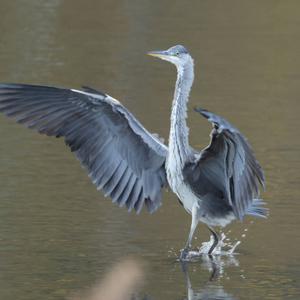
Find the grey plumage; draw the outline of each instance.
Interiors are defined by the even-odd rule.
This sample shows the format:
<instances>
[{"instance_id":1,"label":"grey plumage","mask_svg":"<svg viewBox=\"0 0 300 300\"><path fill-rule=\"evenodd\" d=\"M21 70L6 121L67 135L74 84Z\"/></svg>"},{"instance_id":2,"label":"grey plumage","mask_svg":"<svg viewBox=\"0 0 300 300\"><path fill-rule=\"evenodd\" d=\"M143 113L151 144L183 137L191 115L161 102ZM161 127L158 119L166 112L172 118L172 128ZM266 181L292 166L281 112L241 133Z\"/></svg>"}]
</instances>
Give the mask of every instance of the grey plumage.
<instances>
[{"instance_id":1,"label":"grey plumage","mask_svg":"<svg viewBox=\"0 0 300 300\"><path fill-rule=\"evenodd\" d=\"M177 78L172 107L170 132L168 148L164 145L162 140L155 134L150 134L139 122L119 101L104 93L88 87L83 87L83 91L44 86L17 84L0 84L0 111L18 122L43 134L64 138L66 143L87 170L94 184L117 204L140 212L144 204L150 212L154 212L161 204L162 188L168 185L177 196L184 207L192 216L191 228L186 247L181 256L185 258L195 230L199 221L206 223L215 237L215 242L208 253L211 254L217 244L218 237L211 227L217 225L224 226L235 219L241 220L246 214L261 217L266 216L267 210L263 207L264 203L259 197L259 185L265 186L263 172L244 136L226 120L217 115L202 109L196 109L199 113L209 120L213 125L210 144L199 153L189 146L186 116L188 98L194 77L193 60L185 47L178 45L164 51L155 51L148 53L175 64L177 71Z\"/></svg>"},{"instance_id":2,"label":"grey plumage","mask_svg":"<svg viewBox=\"0 0 300 300\"><path fill-rule=\"evenodd\" d=\"M122 105L106 94L90 89L85 89L89 92L82 92L51 87L15 84L0 84L0 111L10 117L14 117L18 122L49 136L64 137L67 144L87 170L94 184L121 206L126 205L129 210L134 209L139 213L144 203L150 212L154 211L161 205L161 188L166 185L166 181L164 165L167 149L158 139L150 134Z\"/></svg>"},{"instance_id":3,"label":"grey plumage","mask_svg":"<svg viewBox=\"0 0 300 300\"><path fill-rule=\"evenodd\" d=\"M189 146L189 131L186 124L186 115L188 99L194 78L193 59L182 45L177 45L167 50L150 52L149 54L170 62L176 66L177 72L177 78L172 106L168 153L166 159L166 172L169 185L173 192L177 195L186 211L192 215L192 221L189 235L186 245L181 254L181 258L185 259L191 246L193 235L199 221L206 223L213 235L214 242L207 254L212 254L219 240L218 236L210 226L225 226L236 218L240 220L247 214L262 217L266 216L267 210L263 207L264 203L259 198L259 185L264 185L264 176L262 170L246 140L240 132L226 120L210 112L200 109L196 110L213 123L214 127L212 132L210 145L199 153Z\"/></svg>"},{"instance_id":4,"label":"grey plumage","mask_svg":"<svg viewBox=\"0 0 300 300\"><path fill-rule=\"evenodd\" d=\"M195 110L213 123L213 129L211 133L211 141L208 147L200 152L200 156L196 155L195 159L191 162L187 162L183 169L183 173L185 180L190 186L194 193L200 198L204 199L201 204L203 212L217 218L219 213L224 214L233 212L236 218L241 220L247 212L251 212L252 201L259 197L259 184L264 185L264 176L261 168L254 156L249 144L241 133L227 121L219 116L203 109L199 108Z\"/></svg>"}]
</instances>

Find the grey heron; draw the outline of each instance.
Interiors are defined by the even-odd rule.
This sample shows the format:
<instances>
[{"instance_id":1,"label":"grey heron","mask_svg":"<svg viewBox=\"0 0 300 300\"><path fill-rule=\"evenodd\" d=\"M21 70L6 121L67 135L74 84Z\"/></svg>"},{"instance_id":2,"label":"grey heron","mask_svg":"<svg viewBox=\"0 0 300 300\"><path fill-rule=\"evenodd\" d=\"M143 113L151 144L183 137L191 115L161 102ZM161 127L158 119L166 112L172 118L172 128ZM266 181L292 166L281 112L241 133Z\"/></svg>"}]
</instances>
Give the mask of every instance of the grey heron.
<instances>
[{"instance_id":1,"label":"grey heron","mask_svg":"<svg viewBox=\"0 0 300 300\"><path fill-rule=\"evenodd\" d=\"M105 93L86 87L81 90L22 84L0 84L0 111L18 122L49 136L64 137L66 143L75 154L81 163L87 170L90 177L95 185L120 206L126 206L129 211L133 209L139 214L144 204L150 212L154 212L161 205L162 189L167 186L175 193L185 209L192 217L191 227L186 245L181 254L182 259L186 258L192 243L193 235L199 221L205 223L214 236L214 242L207 254L212 254L218 242L218 236L212 227L217 226L225 226L235 219L242 220L246 214L265 218L266 210L260 197L259 185L264 186L264 174L247 141L240 131L223 118L211 112L201 109L196 110L213 124L210 144L200 152L193 149L189 144L188 128L186 123L188 98L194 79L194 66L192 57L184 46L177 45L163 51L153 51L148 54L170 62L177 67L177 78L172 106L169 140L167 147L156 135L146 130L138 120L117 100Z\"/></svg>"}]
</instances>

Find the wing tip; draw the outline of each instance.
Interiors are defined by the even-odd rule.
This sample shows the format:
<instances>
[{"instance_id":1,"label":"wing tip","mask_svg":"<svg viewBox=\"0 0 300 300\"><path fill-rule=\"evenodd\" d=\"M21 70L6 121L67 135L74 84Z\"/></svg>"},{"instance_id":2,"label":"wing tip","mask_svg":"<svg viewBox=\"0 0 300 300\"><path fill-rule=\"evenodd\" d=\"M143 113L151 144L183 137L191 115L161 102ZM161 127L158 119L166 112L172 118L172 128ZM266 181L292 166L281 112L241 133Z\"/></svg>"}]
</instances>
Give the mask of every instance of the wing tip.
<instances>
[{"instance_id":1,"label":"wing tip","mask_svg":"<svg viewBox=\"0 0 300 300\"><path fill-rule=\"evenodd\" d=\"M203 116L208 119L209 118L211 113L207 110L203 108L195 106L194 108L194 112L195 111L199 113Z\"/></svg>"},{"instance_id":2,"label":"wing tip","mask_svg":"<svg viewBox=\"0 0 300 300\"><path fill-rule=\"evenodd\" d=\"M251 204L247 209L246 211L246 215L249 215L262 218L268 218L269 214L269 210L267 207L263 207L267 204L261 199L253 199L252 203Z\"/></svg>"}]
</instances>

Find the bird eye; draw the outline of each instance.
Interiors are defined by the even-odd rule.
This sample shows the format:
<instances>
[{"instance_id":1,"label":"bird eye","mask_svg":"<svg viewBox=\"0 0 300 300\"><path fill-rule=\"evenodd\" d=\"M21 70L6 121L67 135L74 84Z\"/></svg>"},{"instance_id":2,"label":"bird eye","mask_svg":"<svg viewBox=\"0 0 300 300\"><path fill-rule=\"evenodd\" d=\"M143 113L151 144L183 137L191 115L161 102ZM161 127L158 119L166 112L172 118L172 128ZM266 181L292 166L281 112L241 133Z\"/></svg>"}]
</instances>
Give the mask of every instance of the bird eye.
<instances>
[{"instance_id":1,"label":"bird eye","mask_svg":"<svg viewBox=\"0 0 300 300\"><path fill-rule=\"evenodd\" d=\"M178 56L179 55L179 51L176 51L175 54L175 56Z\"/></svg>"}]
</instances>

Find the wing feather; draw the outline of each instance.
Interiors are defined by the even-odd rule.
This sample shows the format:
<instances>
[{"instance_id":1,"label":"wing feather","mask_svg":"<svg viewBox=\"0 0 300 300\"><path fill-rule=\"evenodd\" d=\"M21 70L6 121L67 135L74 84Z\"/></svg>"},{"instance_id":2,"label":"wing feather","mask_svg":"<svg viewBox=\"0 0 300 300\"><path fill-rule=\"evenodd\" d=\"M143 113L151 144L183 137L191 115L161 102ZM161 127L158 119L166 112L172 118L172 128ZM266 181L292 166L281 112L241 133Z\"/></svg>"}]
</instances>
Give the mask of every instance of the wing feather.
<instances>
[{"instance_id":1,"label":"wing feather","mask_svg":"<svg viewBox=\"0 0 300 300\"><path fill-rule=\"evenodd\" d=\"M196 177L194 181L189 177L188 179L193 189L200 197L204 197L209 194L212 195L210 201L216 201L223 202L224 205L229 205L238 219L242 219L247 212L250 211L254 201L259 198L259 185L264 186L264 175L261 167L256 159L252 150L246 139L240 132L240 131L223 118L217 115L202 109L195 109L213 124L213 129L211 133L211 143L201 153L197 161L193 163L195 171ZM191 172L187 169L186 173L188 176Z\"/></svg>"},{"instance_id":2,"label":"wing feather","mask_svg":"<svg viewBox=\"0 0 300 300\"><path fill-rule=\"evenodd\" d=\"M17 122L50 136L64 137L66 143L75 154L86 169L97 189L102 189L106 195L110 197L121 206L126 205L129 210L134 209L139 213L145 201L148 210L152 212L160 206L161 200L162 187L167 184L164 166L167 153L167 148L156 136L149 133L139 122L120 102L108 95L85 86L83 91L57 88L53 87L18 84L0 84L0 111L10 117L15 118Z\"/></svg>"}]
</instances>

